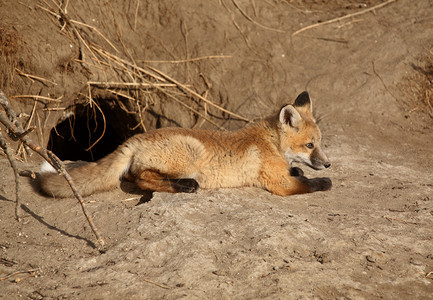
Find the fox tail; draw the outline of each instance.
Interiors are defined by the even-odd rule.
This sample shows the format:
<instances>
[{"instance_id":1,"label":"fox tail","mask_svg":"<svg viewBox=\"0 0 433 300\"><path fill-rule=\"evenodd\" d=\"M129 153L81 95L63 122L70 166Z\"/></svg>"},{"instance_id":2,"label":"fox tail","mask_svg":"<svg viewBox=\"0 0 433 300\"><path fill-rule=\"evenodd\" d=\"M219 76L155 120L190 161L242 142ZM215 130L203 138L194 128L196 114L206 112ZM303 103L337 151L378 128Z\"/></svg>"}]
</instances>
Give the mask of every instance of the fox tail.
<instances>
[{"instance_id":1,"label":"fox tail","mask_svg":"<svg viewBox=\"0 0 433 300\"><path fill-rule=\"evenodd\" d=\"M111 189L117 186L121 177L129 170L132 155L132 151L126 147L122 146L115 151L107 156L96 162L90 162L78 167L74 168L68 170L79 192L82 196L86 196L98 191L102 191ZM42 192L49 196L56 197L72 197L73 193L65 178L57 173L52 166L50 170L42 164L40 176L40 185Z\"/></svg>"}]
</instances>

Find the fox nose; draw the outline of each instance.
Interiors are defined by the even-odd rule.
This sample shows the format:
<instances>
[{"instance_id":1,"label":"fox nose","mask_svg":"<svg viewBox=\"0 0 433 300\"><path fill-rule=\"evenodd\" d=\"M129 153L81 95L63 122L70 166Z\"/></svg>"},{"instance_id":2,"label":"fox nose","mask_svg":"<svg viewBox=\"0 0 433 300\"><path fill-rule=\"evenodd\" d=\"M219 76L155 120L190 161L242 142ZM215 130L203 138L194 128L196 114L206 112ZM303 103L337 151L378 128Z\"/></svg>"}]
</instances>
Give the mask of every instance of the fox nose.
<instances>
[{"instance_id":1,"label":"fox nose","mask_svg":"<svg viewBox=\"0 0 433 300\"><path fill-rule=\"evenodd\" d=\"M326 162L324 165L325 168L329 168L331 165L331 163L330 162Z\"/></svg>"}]
</instances>

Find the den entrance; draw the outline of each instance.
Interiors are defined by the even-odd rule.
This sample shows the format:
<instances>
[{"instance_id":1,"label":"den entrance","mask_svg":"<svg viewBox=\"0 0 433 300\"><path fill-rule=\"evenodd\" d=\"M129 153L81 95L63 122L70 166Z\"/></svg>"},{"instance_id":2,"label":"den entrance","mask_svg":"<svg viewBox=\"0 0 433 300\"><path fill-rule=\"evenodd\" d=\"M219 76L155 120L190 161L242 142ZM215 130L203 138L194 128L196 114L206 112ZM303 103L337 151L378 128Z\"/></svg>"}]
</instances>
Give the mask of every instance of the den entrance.
<instances>
[{"instance_id":1,"label":"den entrance","mask_svg":"<svg viewBox=\"0 0 433 300\"><path fill-rule=\"evenodd\" d=\"M75 161L79 160L86 161L95 161L106 156L113 151L129 137L139 132L143 132L139 128L132 130L135 119L126 113L117 106L110 105L110 101L98 101L100 110L94 105L78 105L70 115L51 130L47 148L52 151L62 160L68 160Z\"/></svg>"}]
</instances>

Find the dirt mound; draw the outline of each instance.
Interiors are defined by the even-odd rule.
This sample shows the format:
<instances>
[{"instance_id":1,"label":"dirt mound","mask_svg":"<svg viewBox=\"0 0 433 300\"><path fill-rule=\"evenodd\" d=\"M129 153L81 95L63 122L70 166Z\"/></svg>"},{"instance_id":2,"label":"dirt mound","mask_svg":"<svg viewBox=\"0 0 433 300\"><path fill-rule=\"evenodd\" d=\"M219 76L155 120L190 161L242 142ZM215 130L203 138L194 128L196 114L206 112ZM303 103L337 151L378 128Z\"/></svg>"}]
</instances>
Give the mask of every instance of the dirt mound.
<instances>
[{"instance_id":1,"label":"dirt mound","mask_svg":"<svg viewBox=\"0 0 433 300\"><path fill-rule=\"evenodd\" d=\"M0 295L6 298L188 298L407 298L428 299L433 292L433 206L432 55L433 47L432 4L429 0L367 1L154 1L63 1L3 1L0 5L0 89L10 97L26 128L35 127L32 139L55 150L64 159L96 159L135 133L159 127L173 126L235 129L254 119L270 114L305 89L313 96L315 112L320 121L325 149L333 166L319 173L304 169L308 176L332 177L334 188L329 192L283 198L253 188L204 190L192 195L155 193L149 202L142 201L142 194L120 189L86 198L88 208L108 245L106 253L100 254L94 247L94 237L74 199L52 200L39 195L33 188L33 182L22 180L24 221L14 222L14 177L6 159L0 159L0 227L3 234L0 243ZM38 170L38 158L33 156L20 164L20 169Z\"/></svg>"}]
</instances>

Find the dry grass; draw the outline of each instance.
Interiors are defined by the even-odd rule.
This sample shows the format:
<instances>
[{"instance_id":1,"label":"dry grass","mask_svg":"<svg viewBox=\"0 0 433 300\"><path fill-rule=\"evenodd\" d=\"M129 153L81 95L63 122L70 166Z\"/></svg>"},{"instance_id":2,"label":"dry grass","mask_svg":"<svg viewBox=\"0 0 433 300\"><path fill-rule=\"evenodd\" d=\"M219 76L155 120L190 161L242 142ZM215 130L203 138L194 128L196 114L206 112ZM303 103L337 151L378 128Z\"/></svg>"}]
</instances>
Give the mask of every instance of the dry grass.
<instances>
[{"instance_id":1,"label":"dry grass","mask_svg":"<svg viewBox=\"0 0 433 300\"><path fill-rule=\"evenodd\" d=\"M95 112L87 118L95 118L102 115L104 129L112 119L105 117L114 112L128 119L123 127L115 128L120 131L130 129L132 133L146 131L148 125L158 126L159 118L178 124L197 127L205 126L224 130L223 125L227 119L250 122L250 120L227 109L212 99L211 89L206 81L207 75L193 71L193 66L231 58L231 56L213 55L195 57L187 55L184 59L160 60L149 60L145 57L136 57L127 36L122 36L122 32L119 28L113 31L113 19L102 20L96 27L85 23L90 21L75 13L73 2L56 0L40 0L30 7L26 5L26 9L37 10L56 25L59 32L69 38L74 51L65 63L71 68L57 68L62 72L75 72L79 70L87 77L81 89L71 91L64 89L56 74L38 74L26 65L19 63L14 59L22 54L21 48L26 46L20 37L18 32L12 28L0 28L0 90L5 91L23 107L34 108L30 119L42 144L51 131L52 123L63 121L62 111L74 111L73 105L86 105ZM177 79L177 75L167 74L154 66L166 66L170 65L185 69L187 83ZM137 1L132 29L137 27L137 12L141 3ZM25 159L22 149L17 154ZM37 114L41 112L47 112L42 118ZM104 133L96 138L97 142L103 137ZM14 88L21 85L27 87L23 89ZM153 37L152 43L158 43L157 39ZM89 134L96 131L89 128ZM73 76L65 75L66 80ZM21 80L18 86L16 79ZM25 49L28 53L33 50ZM50 124L45 126L49 119ZM185 42L187 46L187 36Z\"/></svg>"},{"instance_id":2,"label":"dry grass","mask_svg":"<svg viewBox=\"0 0 433 300\"><path fill-rule=\"evenodd\" d=\"M417 111L427 114L433 119L433 50L428 50L426 56L421 59L421 63L418 65L412 65L413 69L417 72L409 77L408 76L406 83L401 86L401 89L406 97L406 101L410 104L410 112Z\"/></svg>"},{"instance_id":3,"label":"dry grass","mask_svg":"<svg viewBox=\"0 0 433 300\"><path fill-rule=\"evenodd\" d=\"M63 7L62 2L43 0L36 6L58 21L59 29L64 32L68 31L75 38L80 50L80 59L75 59L92 73L100 74L107 81L100 81L96 82L91 80L87 81L87 94L83 95L87 104L103 113L96 103L95 94L101 94L101 91L106 92L116 97L119 108L130 114L137 114L137 123L136 127L141 126L145 131L144 120L149 109L157 99L164 105L171 105L175 103L184 108L187 114L192 114L219 129L223 129L218 120L208 113L210 108L221 115L247 122L250 120L226 109L203 96L194 89L194 84L186 85L157 69L149 66L144 59L131 56L132 52L119 35L120 46L109 39L101 30L82 21L73 20L69 12L73 11L72 3L68 3L68 7ZM180 62L176 60L166 62L171 64L180 63L186 64L200 60L226 59L226 56L206 56L208 57L191 58ZM129 101L130 105L124 105L123 101Z\"/></svg>"},{"instance_id":4,"label":"dry grass","mask_svg":"<svg viewBox=\"0 0 433 300\"><path fill-rule=\"evenodd\" d=\"M19 50L21 46L22 42L21 38L15 30L11 27L0 27L0 85L0 89L8 90L10 85L13 80L15 72L15 67L17 63L15 55Z\"/></svg>"}]
</instances>

